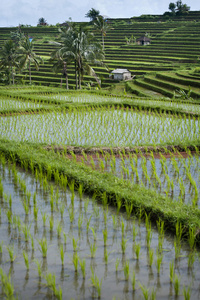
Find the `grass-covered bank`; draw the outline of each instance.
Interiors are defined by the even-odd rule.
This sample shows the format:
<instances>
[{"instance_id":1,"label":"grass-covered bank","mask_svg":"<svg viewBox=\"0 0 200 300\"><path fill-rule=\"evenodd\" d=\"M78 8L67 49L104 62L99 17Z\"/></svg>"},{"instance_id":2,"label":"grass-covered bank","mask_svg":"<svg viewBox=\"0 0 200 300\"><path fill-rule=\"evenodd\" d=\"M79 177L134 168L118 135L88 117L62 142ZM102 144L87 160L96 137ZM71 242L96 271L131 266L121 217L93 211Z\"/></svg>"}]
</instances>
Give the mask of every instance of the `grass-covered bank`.
<instances>
[{"instance_id":1,"label":"grass-covered bank","mask_svg":"<svg viewBox=\"0 0 200 300\"><path fill-rule=\"evenodd\" d=\"M59 156L53 152L48 152L41 148L33 144L29 144L12 142L0 139L0 149L1 155L5 155L6 159L8 159L19 164L26 169L32 170L34 172L41 173L49 178L53 178L62 185L65 181L62 179L67 176L67 181L69 185L74 183L76 189L83 189L84 192L95 196L104 205L110 204L115 205L118 209L122 208L129 212L144 216L146 212L154 222L159 219L164 221L166 229L175 233L176 233L177 224L181 224L183 231L183 237L188 238L193 233L198 243L199 242L200 216L200 211L195 207L189 206L183 203L173 201L169 198L162 196L151 190L148 190L141 186L135 184L131 184L123 182L119 179L111 174L102 173L98 172L69 160L66 163L66 158Z\"/></svg>"}]
</instances>

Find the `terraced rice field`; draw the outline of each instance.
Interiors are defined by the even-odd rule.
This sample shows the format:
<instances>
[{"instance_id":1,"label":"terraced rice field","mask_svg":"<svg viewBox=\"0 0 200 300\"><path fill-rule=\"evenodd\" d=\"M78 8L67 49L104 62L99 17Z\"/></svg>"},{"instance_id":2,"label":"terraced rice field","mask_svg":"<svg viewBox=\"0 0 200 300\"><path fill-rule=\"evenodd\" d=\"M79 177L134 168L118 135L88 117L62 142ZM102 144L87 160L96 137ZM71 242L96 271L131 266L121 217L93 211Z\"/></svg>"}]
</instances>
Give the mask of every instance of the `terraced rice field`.
<instances>
[{"instance_id":1,"label":"terraced rice field","mask_svg":"<svg viewBox=\"0 0 200 300\"><path fill-rule=\"evenodd\" d=\"M45 87L33 88L0 88L2 103L1 110L7 113L0 116L0 298L15 299L134 299L200 299L199 291L200 265L199 253L200 203L200 176L199 172L200 156L198 101L190 100L157 101L133 99L128 97L114 97L83 93L65 93L61 90ZM31 113L27 114L27 109L31 109Z\"/></svg>"}]
</instances>

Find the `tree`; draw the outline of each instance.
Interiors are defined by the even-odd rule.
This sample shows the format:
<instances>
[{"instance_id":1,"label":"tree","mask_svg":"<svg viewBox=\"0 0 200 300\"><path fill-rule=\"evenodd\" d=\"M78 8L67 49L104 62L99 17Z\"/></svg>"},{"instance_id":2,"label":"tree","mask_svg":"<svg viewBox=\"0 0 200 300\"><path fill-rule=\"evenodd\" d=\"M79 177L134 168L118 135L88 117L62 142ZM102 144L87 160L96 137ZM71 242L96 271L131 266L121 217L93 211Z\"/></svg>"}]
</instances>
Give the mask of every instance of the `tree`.
<instances>
[{"instance_id":1,"label":"tree","mask_svg":"<svg viewBox=\"0 0 200 300\"><path fill-rule=\"evenodd\" d=\"M87 28L71 26L66 30L60 29L61 34L60 38L62 39L60 43L53 42L59 46L59 48L57 51L58 55L66 62L66 64L72 61L74 62L75 71L76 89L81 89L81 83L83 79L85 73L95 77L98 82L98 78L94 70L91 66L91 64L96 64L103 65L104 54L102 48L101 44L95 40L94 35L89 32Z\"/></svg>"},{"instance_id":2,"label":"tree","mask_svg":"<svg viewBox=\"0 0 200 300\"><path fill-rule=\"evenodd\" d=\"M187 13L190 9L190 7L185 4L182 3L182 0L179 0L175 3L170 3L169 6L169 10L171 10L172 14L173 14L177 13L175 14L180 15Z\"/></svg>"},{"instance_id":3,"label":"tree","mask_svg":"<svg viewBox=\"0 0 200 300\"><path fill-rule=\"evenodd\" d=\"M39 64L44 62L40 56L37 56L33 50L34 50L34 40L30 41L28 37L26 37L24 41L23 41L18 49L18 54L19 64L20 70L21 70L26 67L29 71L29 75L30 83L31 85L31 64L35 64L34 65L37 71L39 68Z\"/></svg>"},{"instance_id":4,"label":"tree","mask_svg":"<svg viewBox=\"0 0 200 300\"><path fill-rule=\"evenodd\" d=\"M15 70L18 66L17 53L17 49L16 45L13 40L7 40L3 45L0 51L0 67L4 72L4 74L7 74L9 84L11 84L11 79L12 77L12 82L14 85L14 80Z\"/></svg>"},{"instance_id":5,"label":"tree","mask_svg":"<svg viewBox=\"0 0 200 300\"><path fill-rule=\"evenodd\" d=\"M94 23L94 28L101 33L102 37L102 41L103 49L104 51L104 38L106 35L107 29L108 31L111 27L110 26L102 16L98 16L96 19L96 21Z\"/></svg>"},{"instance_id":6,"label":"tree","mask_svg":"<svg viewBox=\"0 0 200 300\"><path fill-rule=\"evenodd\" d=\"M17 47L19 46L21 42L25 39L25 35L21 30L21 26L19 25L18 29L15 31L11 31L10 34L11 39L14 41Z\"/></svg>"},{"instance_id":7,"label":"tree","mask_svg":"<svg viewBox=\"0 0 200 300\"><path fill-rule=\"evenodd\" d=\"M170 9L172 13L175 14L175 10L176 6L175 3L170 3L169 6L169 11Z\"/></svg>"},{"instance_id":8,"label":"tree","mask_svg":"<svg viewBox=\"0 0 200 300\"><path fill-rule=\"evenodd\" d=\"M46 20L44 19L46 18L41 17L40 19L39 17L38 24L39 25L44 26L48 25Z\"/></svg>"},{"instance_id":9,"label":"tree","mask_svg":"<svg viewBox=\"0 0 200 300\"><path fill-rule=\"evenodd\" d=\"M181 0L177 1L176 4L177 10L176 8L177 12L177 14L182 14L187 13L190 9L190 7L185 4L183 4Z\"/></svg>"},{"instance_id":10,"label":"tree","mask_svg":"<svg viewBox=\"0 0 200 300\"><path fill-rule=\"evenodd\" d=\"M97 10L93 8L92 8L87 12L88 13L84 16L90 18L90 21L95 21L99 15L100 14L99 10Z\"/></svg>"},{"instance_id":11,"label":"tree","mask_svg":"<svg viewBox=\"0 0 200 300\"><path fill-rule=\"evenodd\" d=\"M68 83L67 63L66 58L64 53L59 49L60 50L53 51L51 54L50 63L53 63L52 69L55 73L59 73L57 72L61 71L61 88L62 86L62 79L64 75L66 82L66 86L67 90L69 88Z\"/></svg>"}]
</instances>

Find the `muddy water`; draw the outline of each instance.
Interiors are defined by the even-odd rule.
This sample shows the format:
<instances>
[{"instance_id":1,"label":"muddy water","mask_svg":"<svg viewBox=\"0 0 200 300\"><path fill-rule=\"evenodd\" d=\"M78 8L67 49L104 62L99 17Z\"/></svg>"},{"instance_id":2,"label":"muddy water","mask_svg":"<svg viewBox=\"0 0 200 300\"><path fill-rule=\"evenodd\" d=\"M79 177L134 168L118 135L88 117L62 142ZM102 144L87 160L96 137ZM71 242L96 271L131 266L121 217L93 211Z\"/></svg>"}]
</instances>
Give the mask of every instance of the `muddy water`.
<instances>
[{"instance_id":1,"label":"muddy water","mask_svg":"<svg viewBox=\"0 0 200 300\"><path fill-rule=\"evenodd\" d=\"M98 202L85 196L81 199L76 193L73 200L72 193L60 188L53 183L49 183L49 187L44 190L43 185L32 175L17 168L18 179L16 183L11 167L1 165L0 172L2 179L4 196L1 200L0 242L3 242L3 252L0 256L0 266L6 274L10 273L15 290L14 295L21 299L49 299L53 298L52 292L46 285L45 277L48 272L56 275L56 286L62 288L63 299L92 299L97 297L97 292L91 282L92 270L102 283L101 290L101 299L144 299L140 285L149 289L150 294L153 287L158 299L183 299L182 292L183 286L191 286L191 299L200 299L200 288L199 284L200 274L200 265L197 252L194 253L194 261L192 265L188 266L189 247L183 242L179 253L175 260L174 238L165 233L160 253L162 257L162 264L159 272L157 266L157 256L159 235L157 230L152 223L152 236L149 248L147 244L147 230L145 224L138 219L127 219L125 213L116 214L116 209L102 207ZM32 248L31 241L25 242L23 231L15 228L14 224L9 224L7 215L10 195L12 199L12 214L20 217L21 223L30 227L30 233L34 239L34 251ZM174 285L170 284L169 273L169 263L174 261L175 272L180 278L180 289L179 296L175 298ZM84 280L82 275L80 265L78 267L78 272L75 271L72 259L74 253L86 261L86 275ZM29 212L26 216L22 203L27 197L20 186L26 185L26 193L31 192ZM45 237L48 245L47 258L42 258L38 241ZM33 196L36 192L38 212L38 220L34 221ZM7 247L13 246L15 258L14 262L10 263ZM42 278L39 280L35 259L41 261L42 273ZM29 259L30 269L26 269L23 256L23 250L27 251ZM126 261L129 265L130 277L125 281L124 268ZM65 255L63 268L60 257L60 245L64 246ZM154 252L154 259L151 268L149 264L149 253L152 248ZM133 292L131 279L134 270L136 280L135 289ZM62 227L62 232L60 238L56 230L59 223ZM123 254L121 244L123 237L126 242L126 248ZM42 214L47 213L46 227L43 225ZM51 211L50 205L51 193L54 198L54 207ZM54 223L53 231L50 231L49 221L51 217ZM91 257L91 248L94 244L96 248L95 256ZM138 245L141 247L138 260L135 251ZM103 232L107 228L107 240L104 244ZM62 219L60 209L65 204L64 214ZM70 216L74 210L74 219L70 221ZM73 238L77 245L75 250L73 246ZM65 232L67 239L65 244L63 232ZM106 251L109 257L106 263ZM116 262L120 263L116 271ZM0 298L4 299L4 295L0 293ZM133 238L134 227L136 234Z\"/></svg>"}]
</instances>

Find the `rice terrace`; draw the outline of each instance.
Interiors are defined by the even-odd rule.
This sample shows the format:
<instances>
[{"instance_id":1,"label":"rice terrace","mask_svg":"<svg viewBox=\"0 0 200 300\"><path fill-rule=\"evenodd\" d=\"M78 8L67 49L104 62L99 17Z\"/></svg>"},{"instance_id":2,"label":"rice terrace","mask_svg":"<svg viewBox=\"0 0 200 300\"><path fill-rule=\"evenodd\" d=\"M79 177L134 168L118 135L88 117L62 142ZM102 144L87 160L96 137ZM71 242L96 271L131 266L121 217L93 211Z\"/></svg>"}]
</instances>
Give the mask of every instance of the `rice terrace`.
<instances>
[{"instance_id":1,"label":"rice terrace","mask_svg":"<svg viewBox=\"0 0 200 300\"><path fill-rule=\"evenodd\" d=\"M41 25L34 27L24 25L14 28L0 27L0 299L104 299L108 300L127 299L200 299L200 35L200 11L189 11L183 14L144 15L127 19L103 19L100 15L93 22L71 23L56 25ZM119 81L120 70L131 73L131 78Z\"/></svg>"}]
</instances>

